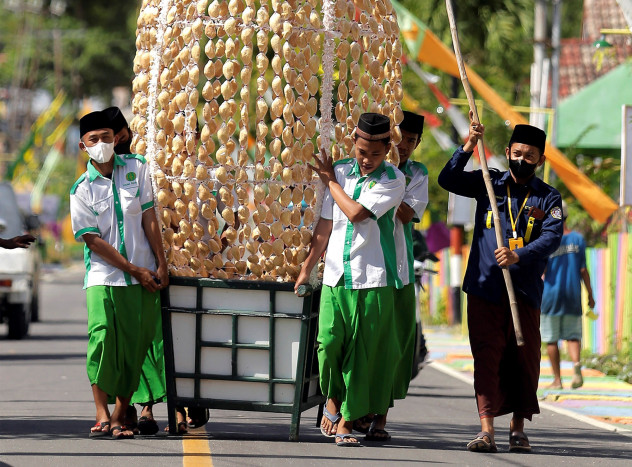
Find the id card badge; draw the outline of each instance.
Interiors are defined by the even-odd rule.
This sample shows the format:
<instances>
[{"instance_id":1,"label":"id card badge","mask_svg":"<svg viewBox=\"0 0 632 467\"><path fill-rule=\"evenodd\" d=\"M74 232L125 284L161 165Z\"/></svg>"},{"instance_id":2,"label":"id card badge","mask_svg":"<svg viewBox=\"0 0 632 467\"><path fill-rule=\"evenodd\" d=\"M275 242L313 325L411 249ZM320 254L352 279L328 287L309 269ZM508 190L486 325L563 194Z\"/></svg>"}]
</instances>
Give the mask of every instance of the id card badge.
<instances>
[{"instance_id":1,"label":"id card badge","mask_svg":"<svg viewBox=\"0 0 632 467\"><path fill-rule=\"evenodd\" d=\"M510 238L509 241L509 246L510 250L514 250L518 248L523 248L524 246L524 242L522 237L518 237L516 238Z\"/></svg>"}]
</instances>

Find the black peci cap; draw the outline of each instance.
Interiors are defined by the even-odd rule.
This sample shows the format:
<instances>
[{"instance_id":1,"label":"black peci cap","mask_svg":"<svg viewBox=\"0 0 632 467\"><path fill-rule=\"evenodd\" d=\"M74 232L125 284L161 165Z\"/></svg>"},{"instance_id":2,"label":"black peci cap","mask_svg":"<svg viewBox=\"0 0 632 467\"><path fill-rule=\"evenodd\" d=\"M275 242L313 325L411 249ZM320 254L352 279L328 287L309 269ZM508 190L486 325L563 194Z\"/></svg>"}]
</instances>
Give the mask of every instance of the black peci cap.
<instances>
[{"instance_id":1,"label":"black peci cap","mask_svg":"<svg viewBox=\"0 0 632 467\"><path fill-rule=\"evenodd\" d=\"M375 113L365 113L360 116L356 130L356 134L364 139L371 141L376 140L381 140L386 138L390 138L391 134L389 118L381 114Z\"/></svg>"},{"instance_id":2,"label":"black peci cap","mask_svg":"<svg viewBox=\"0 0 632 467\"><path fill-rule=\"evenodd\" d=\"M520 124L515 126L514 130L509 142L509 148L514 143L520 143L530 145L538 148L542 154L544 154L546 139L546 133L542 130L533 126L525 124Z\"/></svg>"},{"instance_id":3,"label":"black peci cap","mask_svg":"<svg viewBox=\"0 0 632 467\"><path fill-rule=\"evenodd\" d=\"M403 121L399 125L400 130L405 131L416 134L421 136L423 132L424 120L424 116L416 114L412 112L407 111L403 111L404 117Z\"/></svg>"},{"instance_id":4,"label":"black peci cap","mask_svg":"<svg viewBox=\"0 0 632 467\"><path fill-rule=\"evenodd\" d=\"M117 107L110 107L103 110L102 112L106 114L110 120L112 125L112 128L115 134L119 132L122 128L128 128L128 124L120 109Z\"/></svg>"},{"instance_id":5,"label":"black peci cap","mask_svg":"<svg viewBox=\"0 0 632 467\"><path fill-rule=\"evenodd\" d=\"M110 119L107 114L102 111L96 111L85 115L81 118L79 122L80 130L80 138L88 132L105 128L114 129Z\"/></svg>"}]
</instances>

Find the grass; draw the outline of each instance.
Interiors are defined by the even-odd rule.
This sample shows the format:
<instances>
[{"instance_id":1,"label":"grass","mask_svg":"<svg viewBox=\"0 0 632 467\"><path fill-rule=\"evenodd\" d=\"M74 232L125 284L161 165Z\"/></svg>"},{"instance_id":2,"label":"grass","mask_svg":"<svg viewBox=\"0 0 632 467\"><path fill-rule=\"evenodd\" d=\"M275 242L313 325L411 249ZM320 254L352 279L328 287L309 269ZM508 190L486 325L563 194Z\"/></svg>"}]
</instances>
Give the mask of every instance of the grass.
<instances>
[{"instance_id":1,"label":"grass","mask_svg":"<svg viewBox=\"0 0 632 467\"><path fill-rule=\"evenodd\" d=\"M621 353L607 355L585 354L583 352L581 359L582 365L587 368L595 369L607 375L615 376L617 378L628 383L632 383L632 359L629 353L619 352Z\"/></svg>"}]
</instances>

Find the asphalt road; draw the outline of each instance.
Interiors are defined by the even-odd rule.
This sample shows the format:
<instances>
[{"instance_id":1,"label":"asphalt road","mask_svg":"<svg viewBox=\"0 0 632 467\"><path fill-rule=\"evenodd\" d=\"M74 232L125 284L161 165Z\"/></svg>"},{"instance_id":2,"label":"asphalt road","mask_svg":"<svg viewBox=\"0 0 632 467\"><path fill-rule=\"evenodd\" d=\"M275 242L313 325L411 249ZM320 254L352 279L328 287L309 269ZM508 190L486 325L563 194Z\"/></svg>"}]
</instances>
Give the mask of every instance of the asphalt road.
<instances>
[{"instance_id":1,"label":"asphalt road","mask_svg":"<svg viewBox=\"0 0 632 467\"><path fill-rule=\"evenodd\" d=\"M390 411L388 428L394 438L387 445L366 444L360 448L339 448L321 435L315 424L316 409L305 412L301 423L300 442L288 442L290 416L257 412L213 411L207 428L180 438L161 435L121 441L90 440L87 435L94 420L94 407L85 369L86 329L85 296L81 288L82 273L75 271L50 274L42 285L41 322L32 325L30 337L21 341L6 340L6 325L0 325L0 466L114 466L139 464L157 466L210 465L207 453L210 447L212 466L275 465L386 465L518 465L522 466L565 465L632 465L632 438L618 433L609 432L556 413L544 410L526 429L535 450L530 455L507 453L509 417L496 420L499 454L476 454L465 451L465 444L479 431L472 387L432 367L428 367L413 381L408 398ZM166 424L166 408L163 404L155 409L161 427Z\"/></svg>"}]
</instances>

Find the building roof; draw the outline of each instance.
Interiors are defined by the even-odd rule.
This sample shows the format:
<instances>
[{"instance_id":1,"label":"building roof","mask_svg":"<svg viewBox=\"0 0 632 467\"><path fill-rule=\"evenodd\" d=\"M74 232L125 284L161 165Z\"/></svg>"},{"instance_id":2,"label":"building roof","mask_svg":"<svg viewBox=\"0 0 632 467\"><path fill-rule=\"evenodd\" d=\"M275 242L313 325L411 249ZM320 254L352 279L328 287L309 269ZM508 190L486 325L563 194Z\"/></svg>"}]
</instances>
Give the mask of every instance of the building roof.
<instances>
[{"instance_id":1,"label":"building roof","mask_svg":"<svg viewBox=\"0 0 632 467\"><path fill-rule=\"evenodd\" d=\"M616 149L621 147L622 105L632 105L632 62L625 62L589 84L572 96L560 102L558 110L558 122L557 147L563 147L574 146L578 148L591 149Z\"/></svg>"},{"instance_id":2,"label":"building roof","mask_svg":"<svg viewBox=\"0 0 632 467\"><path fill-rule=\"evenodd\" d=\"M616 0L584 0L584 10L583 19L582 38L589 41L593 41L599 37L601 29L626 29L628 26L622 11Z\"/></svg>"},{"instance_id":3,"label":"building roof","mask_svg":"<svg viewBox=\"0 0 632 467\"><path fill-rule=\"evenodd\" d=\"M625 61L627 57L632 57L632 45L623 44L619 43L608 49L599 69L595 55L596 49L593 45L594 40L572 39L563 39L561 45L559 79L559 98L563 99L576 93L591 82L607 73ZM612 43L609 37L608 41Z\"/></svg>"},{"instance_id":4,"label":"building roof","mask_svg":"<svg viewBox=\"0 0 632 467\"><path fill-rule=\"evenodd\" d=\"M592 43L599 38L601 29L628 29L625 18L616 0L585 0L582 33L582 38L562 39L560 54L559 98L563 99L576 93L588 84L612 70L625 61L627 57L632 57L632 36L614 35L607 36L607 41L611 43L614 47L609 47L599 69L595 55L596 50Z\"/></svg>"}]
</instances>

